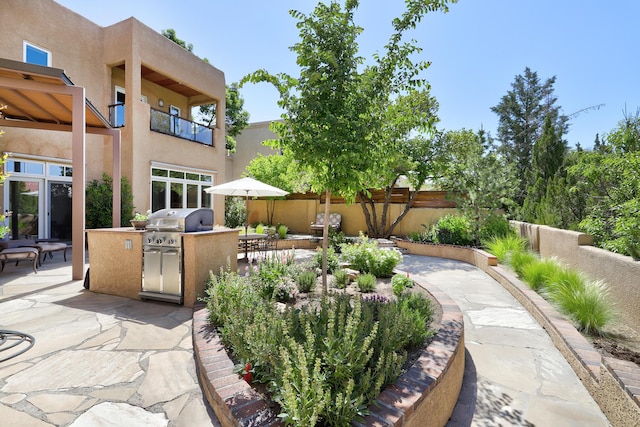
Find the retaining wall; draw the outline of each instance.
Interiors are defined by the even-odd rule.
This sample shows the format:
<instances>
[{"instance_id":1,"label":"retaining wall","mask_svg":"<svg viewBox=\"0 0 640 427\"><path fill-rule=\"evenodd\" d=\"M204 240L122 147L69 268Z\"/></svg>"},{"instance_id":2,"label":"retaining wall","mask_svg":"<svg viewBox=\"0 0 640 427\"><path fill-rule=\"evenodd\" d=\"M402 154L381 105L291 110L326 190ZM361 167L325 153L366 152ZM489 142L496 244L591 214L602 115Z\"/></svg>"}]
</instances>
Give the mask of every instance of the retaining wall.
<instances>
[{"instance_id":1,"label":"retaining wall","mask_svg":"<svg viewBox=\"0 0 640 427\"><path fill-rule=\"evenodd\" d=\"M529 239L532 248L545 258L556 257L568 266L583 272L593 279L604 281L608 285L611 299L618 313L627 325L640 332L640 261L634 261L631 257L617 254L592 246L593 240L591 236L583 233L521 222L511 221L520 235Z\"/></svg>"}]
</instances>

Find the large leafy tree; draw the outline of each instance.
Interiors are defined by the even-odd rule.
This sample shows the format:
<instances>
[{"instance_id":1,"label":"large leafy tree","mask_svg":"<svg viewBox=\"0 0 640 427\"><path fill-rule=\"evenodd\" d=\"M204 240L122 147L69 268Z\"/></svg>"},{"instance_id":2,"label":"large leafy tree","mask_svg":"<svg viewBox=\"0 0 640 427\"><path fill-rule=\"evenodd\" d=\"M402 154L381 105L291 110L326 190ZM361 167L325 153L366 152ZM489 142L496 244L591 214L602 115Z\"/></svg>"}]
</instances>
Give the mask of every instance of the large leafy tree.
<instances>
[{"instance_id":1,"label":"large leafy tree","mask_svg":"<svg viewBox=\"0 0 640 427\"><path fill-rule=\"evenodd\" d=\"M241 96L237 82L226 86L225 107L225 148L231 152L235 152L236 148L236 142L235 137L241 133L249 124L249 113L244 110L244 100ZM217 116L216 112L217 104L204 104L199 106L197 112L198 120L210 127L216 122ZM191 52L193 51L193 44L187 42L177 37L175 29L162 30L161 34L180 46ZM208 58L202 59L208 63Z\"/></svg>"},{"instance_id":2,"label":"large leafy tree","mask_svg":"<svg viewBox=\"0 0 640 427\"><path fill-rule=\"evenodd\" d=\"M579 228L594 236L595 244L612 251L640 257L640 194L640 117L627 115L610 134L605 134L598 151L584 152L576 163L568 169L568 175L574 178L576 185L573 189L582 189L586 194L586 216L580 223Z\"/></svg>"},{"instance_id":3,"label":"large leafy tree","mask_svg":"<svg viewBox=\"0 0 640 427\"><path fill-rule=\"evenodd\" d=\"M325 226L323 232L323 286L327 292L326 261L328 228L331 194L339 194L349 202L353 202L367 176L367 171L377 161L375 145L385 142L374 139L381 133L374 130L380 126L378 105L388 105L390 95L419 83L418 73L428 65L424 62L413 63L409 56L419 50L414 43L403 43L403 33L414 27L428 11L446 9L447 0L406 0L407 9L401 17L393 20L393 33L383 55L376 55L373 65L364 67L364 58L358 55L357 38L363 30L353 22L354 13L359 4L358 0L345 0L344 8L334 0L329 4L319 3L310 15L295 11L289 12L298 22L300 41L290 48L297 54L297 63L300 68L300 76L295 78L285 74L274 75L260 69L242 81L271 82L280 93L279 105L284 110L282 122L273 122L272 129L279 135L278 148L290 151L294 159L309 172L311 190L325 194Z\"/></svg>"},{"instance_id":4,"label":"large leafy tree","mask_svg":"<svg viewBox=\"0 0 640 427\"><path fill-rule=\"evenodd\" d=\"M566 133L568 126L568 118L561 114L560 108L556 103L557 99L554 94L555 76L542 83L535 72L526 67L522 75L517 75L510 89L492 109L498 116L499 120L497 132L497 139L501 144L500 148L507 160L515 165L518 183L518 193L515 198L521 206L524 201L531 178L532 150L534 145L542 136L545 121L548 116L553 126L561 135Z\"/></svg>"},{"instance_id":5,"label":"large leafy tree","mask_svg":"<svg viewBox=\"0 0 640 427\"><path fill-rule=\"evenodd\" d=\"M513 167L497 151L490 137L482 130L476 132L469 130L463 129L442 134L439 141L447 160L446 167L438 178L438 183L449 192L451 198L455 200L459 209L472 220L476 245L480 245L480 229L489 217L499 214L499 211L513 203L515 189L513 185L514 175Z\"/></svg>"},{"instance_id":6,"label":"large leafy tree","mask_svg":"<svg viewBox=\"0 0 640 427\"><path fill-rule=\"evenodd\" d=\"M379 105L381 114L379 120L382 125L376 130L381 133L376 139L385 143L375 145L377 161L369 169L358 195L368 229L369 236L389 238L396 226L409 211L421 187L427 178L437 175L440 165L438 161L438 147L433 137L435 131L433 126L437 121L436 111L438 106L437 102L429 93L429 87L420 90L410 89L405 95L401 94L388 104ZM396 185L403 177L410 185L408 200L402 212L394 218L389 218L389 207L393 190ZM384 189L384 199L381 209L377 208L367 188Z\"/></svg>"}]
</instances>

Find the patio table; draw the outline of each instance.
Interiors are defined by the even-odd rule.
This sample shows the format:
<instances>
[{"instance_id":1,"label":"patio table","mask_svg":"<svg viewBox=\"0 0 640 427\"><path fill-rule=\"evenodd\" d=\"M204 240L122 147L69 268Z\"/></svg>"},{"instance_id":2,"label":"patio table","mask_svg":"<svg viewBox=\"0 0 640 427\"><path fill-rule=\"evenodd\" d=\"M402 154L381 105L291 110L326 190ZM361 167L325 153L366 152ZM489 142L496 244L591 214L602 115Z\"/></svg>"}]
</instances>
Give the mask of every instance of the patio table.
<instances>
[{"instance_id":1,"label":"patio table","mask_svg":"<svg viewBox=\"0 0 640 427\"><path fill-rule=\"evenodd\" d=\"M248 249L249 245L259 242L259 241L267 238L267 234L255 233L251 233L247 234L239 233L239 241L243 242L244 250L244 260L248 260Z\"/></svg>"}]
</instances>

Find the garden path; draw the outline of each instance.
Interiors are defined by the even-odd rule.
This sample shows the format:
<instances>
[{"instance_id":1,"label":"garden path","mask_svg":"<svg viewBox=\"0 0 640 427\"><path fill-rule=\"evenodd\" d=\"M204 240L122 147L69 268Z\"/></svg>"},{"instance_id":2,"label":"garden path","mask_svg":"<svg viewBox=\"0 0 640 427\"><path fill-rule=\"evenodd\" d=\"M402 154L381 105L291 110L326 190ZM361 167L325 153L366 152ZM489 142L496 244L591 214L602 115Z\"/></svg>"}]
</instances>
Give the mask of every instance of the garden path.
<instances>
[{"instance_id":1,"label":"garden path","mask_svg":"<svg viewBox=\"0 0 640 427\"><path fill-rule=\"evenodd\" d=\"M567 362L555 346L545 331L520 303L516 300L498 283L479 269L466 263L452 260L405 254L403 262L398 268L421 278L441 289L456 302L464 314L466 358L462 391L448 427L473 426L608 426L609 422Z\"/></svg>"}]
</instances>

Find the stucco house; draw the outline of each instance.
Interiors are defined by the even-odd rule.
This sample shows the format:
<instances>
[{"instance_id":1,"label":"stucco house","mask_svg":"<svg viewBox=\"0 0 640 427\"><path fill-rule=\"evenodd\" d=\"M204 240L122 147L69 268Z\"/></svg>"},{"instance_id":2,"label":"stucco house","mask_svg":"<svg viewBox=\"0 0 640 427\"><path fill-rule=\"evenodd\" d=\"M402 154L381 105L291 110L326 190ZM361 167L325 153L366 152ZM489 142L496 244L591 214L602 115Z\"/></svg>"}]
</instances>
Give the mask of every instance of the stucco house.
<instances>
[{"instance_id":1,"label":"stucco house","mask_svg":"<svg viewBox=\"0 0 640 427\"><path fill-rule=\"evenodd\" d=\"M205 188L225 181L226 154L224 139L224 120L208 128L192 121L191 109L202 104L216 104L219 117L225 117L225 78L223 72L184 49L132 17L104 28L52 0L3 0L0 16L0 105L7 105L0 113L0 129L5 133L0 139L0 152L8 155L5 170L9 175L0 191L0 203L3 212L10 211L11 238L25 237L71 239L76 229L77 218L72 218L72 199L83 197L75 188L106 174L127 177L132 187L135 210L141 212L166 208L214 207L215 223L224 223L224 198L204 193ZM40 88L56 83L61 87L84 88L81 107L74 110L64 96ZM70 128L80 120L87 125L76 135Z\"/></svg>"}]
</instances>

